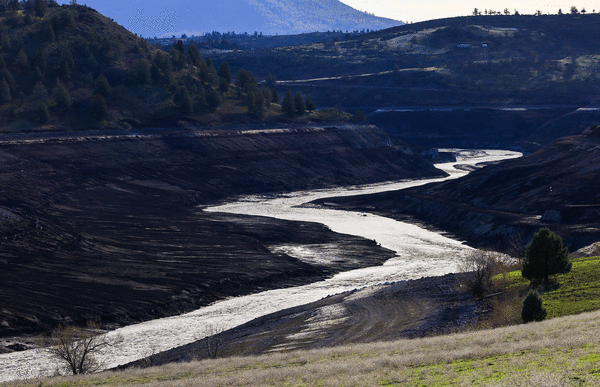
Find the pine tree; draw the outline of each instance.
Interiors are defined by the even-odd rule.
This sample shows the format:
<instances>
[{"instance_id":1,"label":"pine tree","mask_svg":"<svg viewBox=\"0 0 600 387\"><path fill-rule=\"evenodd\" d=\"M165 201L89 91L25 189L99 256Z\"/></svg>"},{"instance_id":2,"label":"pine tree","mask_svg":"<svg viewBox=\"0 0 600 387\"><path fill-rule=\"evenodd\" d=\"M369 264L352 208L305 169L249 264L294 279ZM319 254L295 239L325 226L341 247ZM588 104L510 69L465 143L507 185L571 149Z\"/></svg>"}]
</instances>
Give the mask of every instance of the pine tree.
<instances>
[{"instance_id":1,"label":"pine tree","mask_svg":"<svg viewBox=\"0 0 600 387\"><path fill-rule=\"evenodd\" d=\"M290 118L294 117L296 110L294 99L292 95L291 91L287 91L283 99L281 107L282 107L282 111L284 114Z\"/></svg>"},{"instance_id":2,"label":"pine tree","mask_svg":"<svg viewBox=\"0 0 600 387\"><path fill-rule=\"evenodd\" d=\"M50 119L50 112L49 114L48 108L45 102L41 101L38 104L38 121L43 124L47 123Z\"/></svg>"},{"instance_id":3,"label":"pine tree","mask_svg":"<svg viewBox=\"0 0 600 387\"><path fill-rule=\"evenodd\" d=\"M46 73L47 69L47 56L45 50L41 47L40 47L33 61L33 64L39 68L42 73Z\"/></svg>"},{"instance_id":4,"label":"pine tree","mask_svg":"<svg viewBox=\"0 0 600 387\"><path fill-rule=\"evenodd\" d=\"M260 91L256 93L256 104L255 117L258 119L262 120L264 117L264 110L265 100L263 95Z\"/></svg>"},{"instance_id":5,"label":"pine tree","mask_svg":"<svg viewBox=\"0 0 600 387\"><path fill-rule=\"evenodd\" d=\"M188 49L187 58L188 56L188 61L194 66L198 66L201 60L202 60L201 55L199 50L196 46L192 44Z\"/></svg>"},{"instance_id":6,"label":"pine tree","mask_svg":"<svg viewBox=\"0 0 600 387\"><path fill-rule=\"evenodd\" d=\"M29 59L24 49L21 49L18 54L14 63L14 66L19 70L17 71L26 72L29 70Z\"/></svg>"},{"instance_id":7,"label":"pine tree","mask_svg":"<svg viewBox=\"0 0 600 387\"><path fill-rule=\"evenodd\" d=\"M94 94L92 102L92 114L94 118L98 121L104 121L110 119L110 114L107 106L106 101L102 95L98 94Z\"/></svg>"},{"instance_id":8,"label":"pine tree","mask_svg":"<svg viewBox=\"0 0 600 387\"><path fill-rule=\"evenodd\" d=\"M187 115L193 113L193 101L189 93L188 89L184 86L179 86L174 94L173 101L177 107L180 112Z\"/></svg>"},{"instance_id":9,"label":"pine tree","mask_svg":"<svg viewBox=\"0 0 600 387\"><path fill-rule=\"evenodd\" d=\"M248 91L246 95L246 106L248 110L248 114L250 115L254 115L256 111L256 96L254 92L252 91Z\"/></svg>"},{"instance_id":10,"label":"pine tree","mask_svg":"<svg viewBox=\"0 0 600 387\"><path fill-rule=\"evenodd\" d=\"M544 320L547 314L546 310L543 306L543 302L541 296L535 291L530 291L524 301L521 315L524 322L526 323L534 321L540 321Z\"/></svg>"},{"instance_id":11,"label":"pine tree","mask_svg":"<svg viewBox=\"0 0 600 387\"><path fill-rule=\"evenodd\" d=\"M230 83L228 83L225 79L221 77L219 81L219 89L222 94L224 94L228 92Z\"/></svg>"},{"instance_id":12,"label":"pine tree","mask_svg":"<svg viewBox=\"0 0 600 387\"><path fill-rule=\"evenodd\" d=\"M9 85L8 84L5 79L2 79L0 83L0 101L1 103L5 103L9 102L13 99L12 98Z\"/></svg>"},{"instance_id":13,"label":"pine tree","mask_svg":"<svg viewBox=\"0 0 600 387\"><path fill-rule=\"evenodd\" d=\"M55 86L53 90L53 98L58 108L62 113L66 112L70 109L71 105L71 100L69 92L65 86L58 79Z\"/></svg>"},{"instance_id":14,"label":"pine tree","mask_svg":"<svg viewBox=\"0 0 600 387\"><path fill-rule=\"evenodd\" d=\"M55 35L54 30L50 21L46 20L44 20L41 24L42 35L45 40L49 42L55 42L56 39Z\"/></svg>"},{"instance_id":15,"label":"pine tree","mask_svg":"<svg viewBox=\"0 0 600 387\"><path fill-rule=\"evenodd\" d=\"M549 276L562 273L567 273L571 270L572 265L568 257L568 249L563 247L562 238L552 232L547 228L541 228L536 232L532 241L526 248L525 258L522 269L522 276L532 282L536 283L542 281L549 283Z\"/></svg>"},{"instance_id":16,"label":"pine tree","mask_svg":"<svg viewBox=\"0 0 600 387\"><path fill-rule=\"evenodd\" d=\"M272 100L272 95L271 90L267 87L263 87L263 88L261 91L263 95L265 102L265 106L268 108Z\"/></svg>"},{"instance_id":17,"label":"pine tree","mask_svg":"<svg viewBox=\"0 0 600 387\"><path fill-rule=\"evenodd\" d=\"M294 97L294 102L296 113L299 115L304 115L306 109L305 105L304 100L300 92L299 93L298 91Z\"/></svg>"},{"instance_id":18,"label":"pine tree","mask_svg":"<svg viewBox=\"0 0 600 387\"><path fill-rule=\"evenodd\" d=\"M12 75L8 69L4 68L5 69L0 70L0 80L5 80L8 85L10 92L13 93L15 92L15 83L14 79Z\"/></svg>"},{"instance_id":19,"label":"pine tree","mask_svg":"<svg viewBox=\"0 0 600 387\"><path fill-rule=\"evenodd\" d=\"M313 101L310 94L308 94L305 99L305 103L306 109L307 110L310 112L316 110L316 105Z\"/></svg>"},{"instance_id":20,"label":"pine tree","mask_svg":"<svg viewBox=\"0 0 600 387\"><path fill-rule=\"evenodd\" d=\"M35 14L36 16L41 18L42 17L46 14L47 10L47 0L35 0L34 3L35 10Z\"/></svg>"},{"instance_id":21,"label":"pine tree","mask_svg":"<svg viewBox=\"0 0 600 387\"><path fill-rule=\"evenodd\" d=\"M206 91L206 95L205 97L206 103L213 109L215 109L222 104L222 99L219 93L214 88L210 88Z\"/></svg>"},{"instance_id":22,"label":"pine tree","mask_svg":"<svg viewBox=\"0 0 600 387\"><path fill-rule=\"evenodd\" d=\"M104 75L100 75L95 81L94 86L95 84L95 93L97 93L101 95L106 99L110 97L112 93L112 90L110 85L107 79Z\"/></svg>"},{"instance_id":23,"label":"pine tree","mask_svg":"<svg viewBox=\"0 0 600 387\"><path fill-rule=\"evenodd\" d=\"M42 82L37 82L34 88L32 93L35 99L41 102L42 102L46 103L48 98L48 93L47 89Z\"/></svg>"},{"instance_id":24,"label":"pine tree","mask_svg":"<svg viewBox=\"0 0 600 387\"><path fill-rule=\"evenodd\" d=\"M228 83L231 83L232 80L232 76L231 71L227 63L223 62L220 66L217 74L222 78Z\"/></svg>"}]
</instances>

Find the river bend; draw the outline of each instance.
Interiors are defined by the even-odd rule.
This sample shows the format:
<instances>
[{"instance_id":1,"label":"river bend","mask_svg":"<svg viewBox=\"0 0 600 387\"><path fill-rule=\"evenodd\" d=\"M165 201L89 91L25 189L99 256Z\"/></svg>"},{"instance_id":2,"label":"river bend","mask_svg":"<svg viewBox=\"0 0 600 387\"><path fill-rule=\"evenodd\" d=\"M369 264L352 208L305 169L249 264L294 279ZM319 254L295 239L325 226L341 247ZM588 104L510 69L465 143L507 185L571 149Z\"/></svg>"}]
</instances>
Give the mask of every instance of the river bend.
<instances>
[{"instance_id":1,"label":"river bend","mask_svg":"<svg viewBox=\"0 0 600 387\"><path fill-rule=\"evenodd\" d=\"M299 205L321 198L365 194L402 189L437 181L461 177L467 173L464 169L456 168L457 165L471 165L522 156L517 152L494 150L480 151L459 151L456 162L435 165L450 174L446 178L414 180L320 190L297 192L276 196L247 196L236 202L203 209L207 211L266 216L282 219L323 223L336 232L356 235L377 241L382 246L395 251L397 255L380 266L366 268L340 273L326 280L306 285L283 289L271 290L221 301L186 314L154 320L121 328L107 335L119 334L124 338L123 345L103 354L99 358L107 368L130 362L149 355L153 351L163 351L192 342L203 337L203 333L217 326L222 329L229 329L261 316L291 307L313 302L330 295L354 289L417 278L442 275L455 271L459 258L470 251L469 247L460 242L412 224L370 214L364 213L302 207ZM41 348L0 355L0 382L54 375L61 365ZM327 258L316 245L278 245L270 247L306 261L317 263Z\"/></svg>"}]
</instances>

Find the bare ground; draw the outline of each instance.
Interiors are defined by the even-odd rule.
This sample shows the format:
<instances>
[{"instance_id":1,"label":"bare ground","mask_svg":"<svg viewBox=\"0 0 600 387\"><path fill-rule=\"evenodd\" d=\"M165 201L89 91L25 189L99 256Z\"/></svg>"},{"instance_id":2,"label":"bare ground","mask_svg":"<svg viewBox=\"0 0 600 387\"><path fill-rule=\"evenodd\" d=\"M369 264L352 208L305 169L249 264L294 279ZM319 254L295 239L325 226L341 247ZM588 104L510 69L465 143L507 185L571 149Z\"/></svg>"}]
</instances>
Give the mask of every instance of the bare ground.
<instances>
[{"instance_id":1,"label":"bare ground","mask_svg":"<svg viewBox=\"0 0 600 387\"><path fill-rule=\"evenodd\" d=\"M194 360L209 357L208 348L219 344L217 357L253 355L271 352L325 347L427 336L458 331L478 321L480 302L461 289L457 275L450 274L440 277L432 277L367 288L328 297L316 302L278 312L256 319L241 326L208 338L143 359L125 366L144 366Z\"/></svg>"}]
</instances>

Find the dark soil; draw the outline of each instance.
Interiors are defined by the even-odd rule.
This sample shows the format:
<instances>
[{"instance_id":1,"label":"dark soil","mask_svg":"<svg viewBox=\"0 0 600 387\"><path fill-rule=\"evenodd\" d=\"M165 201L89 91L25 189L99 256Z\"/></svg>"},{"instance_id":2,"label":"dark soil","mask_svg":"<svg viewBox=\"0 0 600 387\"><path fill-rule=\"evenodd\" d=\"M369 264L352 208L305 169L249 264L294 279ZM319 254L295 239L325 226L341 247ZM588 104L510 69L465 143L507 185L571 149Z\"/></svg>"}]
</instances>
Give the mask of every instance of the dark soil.
<instances>
[{"instance_id":1,"label":"dark soil","mask_svg":"<svg viewBox=\"0 0 600 387\"><path fill-rule=\"evenodd\" d=\"M337 128L288 128L284 131L199 130L179 131L157 130L141 132L85 133L4 136L0 141L0 337L43 332L61 323L83 324L86 320L99 320L108 328L191 310L219 299L265 289L305 283L326 277L342 270L380 264L391 256L391 252L362 239L333 233L321 225L244 216L236 216L203 212L200 206L243 194L273 192L436 175L441 173L405 145L392 146L386 134L371 126ZM270 252L268 245L284 244L337 243L346 260L323 266L310 265L283 254Z\"/></svg>"}]
</instances>

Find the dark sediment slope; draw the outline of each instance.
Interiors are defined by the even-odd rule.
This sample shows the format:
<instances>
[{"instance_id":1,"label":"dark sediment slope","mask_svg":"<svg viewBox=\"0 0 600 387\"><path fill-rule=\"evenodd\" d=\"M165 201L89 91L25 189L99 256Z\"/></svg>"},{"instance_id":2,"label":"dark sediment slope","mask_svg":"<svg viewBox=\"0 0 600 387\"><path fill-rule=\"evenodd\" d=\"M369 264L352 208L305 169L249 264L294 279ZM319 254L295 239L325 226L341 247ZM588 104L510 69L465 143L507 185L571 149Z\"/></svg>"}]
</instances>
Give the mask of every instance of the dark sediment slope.
<instances>
[{"instance_id":1,"label":"dark sediment slope","mask_svg":"<svg viewBox=\"0 0 600 387\"><path fill-rule=\"evenodd\" d=\"M520 249L538 228L546 226L559 233L566 241L572 251L600 239L600 187L600 131L596 126L585 131L583 135L561 138L537 152L522 158L507 161L480 169L460 179L399 191L370 195L329 199L325 201L338 204L341 208L376 211L388 216L398 218L412 216L426 223L450 232L474 246L508 249L517 244Z\"/></svg>"},{"instance_id":2,"label":"dark sediment slope","mask_svg":"<svg viewBox=\"0 0 600 387\"><path fill-rule=\"evenodd\" d=\"M381 263L391 256L391 252L363 239L333 233L321 225L253 217L206 213L198 206L242 194L313 188L342 184L368 183L384 180L437 175L442 174L406 146L390 146L388 137L374 126L338 128L307 128L276 130L152 131L133 136L128 132L106 134L26 135L0 139L0 239L0 336L39 332L63 322L99 319L104 323L118 325L188 311L218 299L263 289L309 282L342 270ZM269 247L282 244L334 244L345 258L324 266L311 265L281 253L272 252Z\"/></svg>"}]
</instances>

